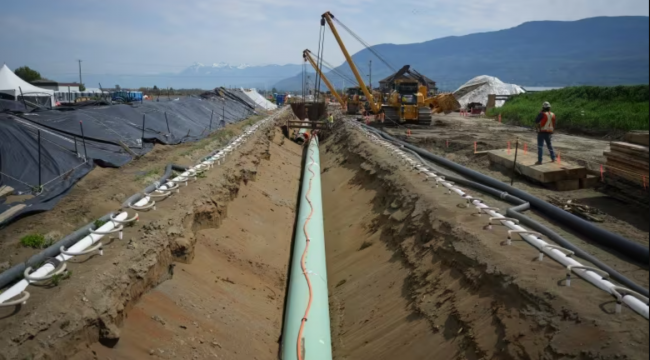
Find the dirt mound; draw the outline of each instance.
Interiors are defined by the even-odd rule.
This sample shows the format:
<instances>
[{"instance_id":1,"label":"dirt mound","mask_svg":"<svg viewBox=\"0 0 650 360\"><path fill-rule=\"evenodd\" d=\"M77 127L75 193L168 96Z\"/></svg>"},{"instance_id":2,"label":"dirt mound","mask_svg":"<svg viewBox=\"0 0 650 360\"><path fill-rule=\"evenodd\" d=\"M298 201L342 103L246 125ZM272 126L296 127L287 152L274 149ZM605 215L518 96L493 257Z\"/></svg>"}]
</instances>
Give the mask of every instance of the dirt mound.
<instances>
[{"instance_id":1,"label":"dirt mound","mask_svg":"<svg viewBox=\"0 0 650 360\"><path fill-rule=\"evenodd\" d=\"M368 142L358 131L341 131L326 144L323 183L329 278L331 295L332 331L336 359L556 359L567 358L596 359L648 357L648 322L627 308L622 315L614 315L614 302L610 296L582 281L569 288L559 286L565 275L563 268L552 261L536 262L534 250L524 243L516 243L509 247L500 246L506 235L505 231L498 227L491 231L483 230L485 219L473 216L471 210L459 208L462 199L434 187L391 157L380 147Z\"/></svg>"}]
</instances>

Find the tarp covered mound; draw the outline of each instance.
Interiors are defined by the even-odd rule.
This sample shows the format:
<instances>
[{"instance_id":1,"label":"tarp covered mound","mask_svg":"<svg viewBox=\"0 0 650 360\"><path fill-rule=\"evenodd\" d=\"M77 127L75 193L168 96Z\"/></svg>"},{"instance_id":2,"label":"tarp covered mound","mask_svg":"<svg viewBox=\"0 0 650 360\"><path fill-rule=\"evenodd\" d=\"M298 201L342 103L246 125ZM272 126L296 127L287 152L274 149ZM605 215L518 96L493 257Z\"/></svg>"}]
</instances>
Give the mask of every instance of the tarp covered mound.
<instances>
[{"instance_id":1,"label":"tarp covered mound","mask_svg":"<svg viewBox=\"0 0 650 360\"><path fill-rule=\"evenodd\" d=\"M150 151L156 142L170 145L199 140L230 123L242 120L254 113L253 107L242 101L225 96L206 100L195 98L153 101L128 105L124 104L93 107L81 107L64 111L52 110L24 113L12 111L0 114L0 173L0 186L9 185L22 194L37 195L26 203L30 205L12 217L0 222L0 226L31 212L49 210L77 181L88 173L94 164L106 167L120 167L132 160L134 155L143 155ZM38 156L36 134L39 129L41 133L41 185L46 183L41 192L38 188ZM17 205L18 204L0 203L0 214ZM61 177L53 183L47 183L56 177ZM87 155L88 160L86 164L83 158Z\"/></svg>"},{"instance_id":2,"label":"tarp covered mound","mask_svg":"<svg viewBox=\"0 0 650 360\"><path fill-rule=\"evenodd\" d=\"M472 79L458 89L454 94L455 97L459 102L463 108L467 108L468 104L473 103L479 103L487 106L488 99L488 95L513 95L520 94L525 92L519 85L507 84L495 77L484 75ZM504 102L503 100L496 100L496 106L499 107L503 106Z\"/></svg>"},{"instance_id":3,"label":"tarp covered mound","mask_svg":"<svg viewBox=\"0 0 650 360\"><path fill-rule=\"evenodd\" d=\"M10 203L11 197L4 200L0 199L0 215L17 206L19 210L7 218L0 217L0 227L20 217L33 213L51 210L60 198L69 192L73 185L91 171L94 166L93 162L87 162L61 145L60 135L50 131L41 131L40 170L40 182L39 178L39 152L37 128L6 114L0 114L0 188L8 186L14 189L14 195L30 195L26 201Z\"/></svg>"},{"instance_id":4,"label":"tarp covered mound","mask_svg":"<svg viewBox=\"0 0 650 360\"><path fill-rule=\"evenodd\" d=\"M267 110L272 110L277 109L277 105L269 101L256 91L256 89L244 90L246 89L240 89L258 105Z\"/></svg>"},{"instance_id":5,"label":"tarp covered mound","mask_svg":"<svg viewBox=\"0 0 650 360\"><path fill-rule=\"evenodd\" d=\"M229 89L230 93L231 92L236 96L240 98L247 103L257 109L262 110L268 110L259 104L258 104L241 89Z\"/></svg>"}]
</instances>

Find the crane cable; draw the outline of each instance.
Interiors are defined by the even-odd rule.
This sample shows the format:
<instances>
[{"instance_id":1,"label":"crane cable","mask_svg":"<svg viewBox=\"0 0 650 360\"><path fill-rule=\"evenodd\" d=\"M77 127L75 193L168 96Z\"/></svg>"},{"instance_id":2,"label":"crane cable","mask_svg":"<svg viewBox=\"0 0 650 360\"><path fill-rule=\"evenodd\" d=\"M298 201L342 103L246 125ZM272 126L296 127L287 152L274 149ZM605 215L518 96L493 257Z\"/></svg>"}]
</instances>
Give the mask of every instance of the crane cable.
<instances>
[{"instance_id":1,"label":"crane cable","mask_svg":"<svg viewBox=\"0 0 650 360\"><path fill-rule=\"evenodd\" d=\"M344 80L353 84L358 84L357 80L352 78L346 74L338 70L332 65L321 57L320 58L317 56L313 54L311 54L316 60L321 62L330 72L332 72L337 75Z\"/></svg>"},{"instance_id":2,"label":"crane cable","mask_svg":"<svg viewBox=\"0 0 650 360\"><path fill-rule=\"evenodd\" d=\"M323 65L322 60L325 44L324 45L325 38L325 34L326 30L325 27L321 27L323 28L321 42L319 45L320 50L319 48L318 60L319 58L317 65L320 72L321 73L323 73ZM320 76L318 78L318 84L319 94L320 96L320 92L322 80Z\"/></svg>"},{"instance_id":3,"label":"crane cable","mask_svg":"<svg viewBox=\"0 0 650 360\"><path fill-rule=\"evenodd\" d=\"M311 167L315 162L313 158L313 149L309 149L311 162L308 166L308 170L312 175L309 180L308 187L305 197L310 207L310 212L303 226L303 230L306 240L306 244L301 260L301 267L307 283L309 291L309 298L308 303L299 331L297 341L297 354L299 360L304 360L304 359L301 347L301 342L303 335L305 325L308 319L312 304L313 298L313 290L311 282L309 278L309 273L306 266L306 260L311 240L308 232L307 227L314 213L314 208L310 196L313 178L316 176ZM315 141L314 136L311 137L311 141Z\"/></svg>"},{"instance_id":4,"label":"crane cable","mask_svg":"<svg viewBox=\"0 0 650 360\"><path fill-rule=\"evenodd\" d=\"M356 34L350 29L340 21L336 18L333 18L334 22L335 21L343 28L352 36L356 39L367 49L379 59L385 65L394 73L398 71L386 60L381 56L367 43L359 36Z\"/></svg>"},{"instance_id":5,"label":"crane cable","mask_svg":"<svg viewBox=\"0 0 650 360\"><path fill-rule=\"evenodd\" d=\"M314 99L317 103L320 91L320 76L319 76L315 79L314 86L314 95L315 97ZM323 42L324 31L324 27L321 26L319 32L318 51L319 55L321 53L321 49ZM317 73L319 69L318 63L317 64Z\"/></svg>"}]
</instances>

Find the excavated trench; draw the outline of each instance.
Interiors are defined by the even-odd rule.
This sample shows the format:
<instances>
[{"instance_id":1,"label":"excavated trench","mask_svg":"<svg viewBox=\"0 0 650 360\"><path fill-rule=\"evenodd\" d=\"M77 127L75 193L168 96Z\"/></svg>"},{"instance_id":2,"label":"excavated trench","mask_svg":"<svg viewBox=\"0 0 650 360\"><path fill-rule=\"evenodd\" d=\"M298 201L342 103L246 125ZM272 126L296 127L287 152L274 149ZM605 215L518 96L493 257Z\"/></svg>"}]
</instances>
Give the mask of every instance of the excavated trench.
<instances>
[{"instance_id":1,"label":"excavated trench","mask_svg":"<svg viewBox=\"0 0 650 360\"><path fill-rule=\"evenodd\" d=\"M646 321L628 309L621 315L613 315L614 304L608 295L584 282L569 289L560 286L565 269L551 261L537 264L534 251L525 242L506 249L501 246L505 232L497 228L491 231L484 231L484 219L473 216L472 211L461 206L463 199L439 190L399 163L380 147L369 142L357 130L341 131L323 144L321 152L322 184L333 349L336 360L413 359L566 359L646 358L648 354L648 330Z\"/></svg>"},{"instance_id":2,"label":"excavated trench","mask_svg":"<svg viewBox=\"0 0 650 360\"><path fill-rule=\"evenodd\" d=\"M570 291L558 288L557 281L563 277L563 269L551 262L536 264L530 261L536 254L523 244L513 245L507 254L499 245L502 235L481 230L484 221L473 217L470 210L457 207L463 200L438 192L354 130L340 130L321 144L321 173L333 353L336 360L505 359L565 359L648 358L648 323L629 311L619 316L611 315L614 305L608 296L579 281ZM50 315L44 320L34 313L11 321L37 323L33 330L4 331L15 345L6 359L23 358L27 350L43 359L278 359L300 177L302 148L284 138L279 127L259 139L233 167L208 179L213 185L181 199L159 219L145 218L137 242L129 241L116 259L110 257L88 272L100 274L91 280L100 285L86 289L66 284L62 289L82 311L67 312L62 304L47 304ZM122 269L120 262L132 264Z\"/></svg>"}]
</instances>

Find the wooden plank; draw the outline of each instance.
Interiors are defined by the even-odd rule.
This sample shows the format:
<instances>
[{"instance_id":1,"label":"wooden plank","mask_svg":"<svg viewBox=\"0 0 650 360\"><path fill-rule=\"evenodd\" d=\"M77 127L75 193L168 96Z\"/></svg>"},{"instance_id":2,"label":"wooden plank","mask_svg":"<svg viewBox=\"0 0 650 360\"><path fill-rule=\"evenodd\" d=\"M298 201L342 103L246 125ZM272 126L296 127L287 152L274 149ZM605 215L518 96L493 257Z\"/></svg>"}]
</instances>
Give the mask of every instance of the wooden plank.
<instances>
[{"instance_id":1,"label":"wooden plank","mask_svg":"<svg viewBox=\"0 0 650 360\"><path fill-rule=\"evenodd\" d=\"M628 149L630 150L648 154L650 151L650 147L646 146L639 145L631 143L621 142L612 142L610 143L611 147L621 148Z\"/></svg>"},{"instance_id":2,"label":"wooden plank","mask_svg":"<svg viewBox=\"0 0 650 360\"><path fill-rule=\"evenodd\" d=\"M647 132L640 131L636 131L634 132L630 132L626 134L624 138L626 142L645 146L650 146L650 133L646 131Z\"/></svg>"},{"instance_id":3,"label":"wooden plank","mask_svg":"<svg viewBox=\"0 0 650 360\"><path fill-rule=\"evenodd\" d=\"M643 175L647 175L649 171L648 169L644 169L636 167L631 164L619 162L614 159L608 159L607 164L606 162L607 168L608 171L612 168L616 168L624 170L635 173L636 174Z\"/></svg>"},{"instance_id":4,"label":"wooden plank","mask_svg":"<svg viewBox=\"0 0 650 360\"><path fill-rule=\"evenodd\" d=\"M643 177L644 175L648 180L649 178L648 170L645 170L632 167L625 164L616 162L617 161L608 160L605 177L609 174L613 174L626 179L635 183L643 184Z\"/></svg>"},{"instance_id":5,"label":"wooden plank","mask_svg":"<svg viewBox=\"0 0 650 360\"><path fill-rule=\"evenodd\" d=\"M650 154L646 153L637 152L637 151L624 148L619 148L612 146L611 149L613 154L616 154L620 156L627 157L627 156L641 160L645 160L647 162L650 158Z\"/></svg>"},{"instance_id":6,"label":"wooden plank","mask_svg":"<svg viewBox=\"0 0 650 360\"><path fill-rule=\"evenodd\" d=\"M564 180L576 180L587 177L587 169L581 166L572 164L564 161L561 163L551 163L549 159L545 156L545 162L541 165L534 165L537 161L537 154L530 152L525 154L520 150L517 159L517 169L519 173L536 181L543 183L552 183ZM511 150L509 155L507 150L504 149L500 150L492 150L488 151L488 157L492 163L505 168L509 170L513 168L515 151Z\"/></svg>"},{"instance_id":7,"label":"wooden plank","mask_svg":"<svg viewBox=\"0 0 650 360\"><path fill-rule=\"evenodd\" d=\"M611 159L617 162L627 164L636 168L648 170L650 167L647 161L639 160L632 158L634 157L621 155L610 152L604 152L604 156L609 160Z\"/></svg>"},{"instance_id":8,"label":"wooden plank","mask_svg":"<svg viewBox=\"0 0 650 360\"><path fill-rule=\"evenodd\" d=\"M570 191L579 190L580 188L580 179L576 179L574 180L563 180L547 184L548 187L556 191Z\"/></svg>"},{"instance_id":9,"label":"wooden plank","mask_svg":"<svg viewBox=\"0 0 650 360\"><path fill-rule=\"evenodd\" d=\"M2 199L7 196L13 193L14 189L13 188L6 185L2 186L0 186L0 199Z\"/></svg>"},{"instance_id":10,"label":"wooden plank","mask_svg":"<svg viewBox=\"0 0 650 360\"><path fill-rule=\"evenodd\" d=\"M586 178L579 179L580 185L580 189L582 189L595 188L598 184L600 180L600 177L593 175L588 174Z\"/></svg>"},{"instance_id":11,"label":"wooden plank","mask_svg":"<svg viewBox=\"0 0 650 360\"><path fill-rule=\"evenodd\" d=\"M6 220L14 215L21 210L27 206L23 204L19 205L15 206L6 211L1 214L0 215L0 223L4 222Z\"/></svg>"}]
</instances>

